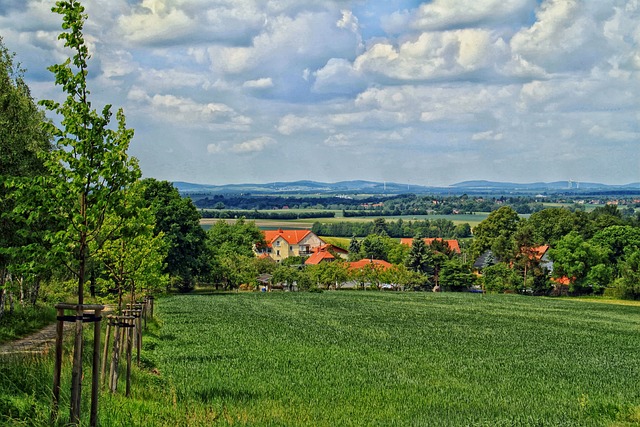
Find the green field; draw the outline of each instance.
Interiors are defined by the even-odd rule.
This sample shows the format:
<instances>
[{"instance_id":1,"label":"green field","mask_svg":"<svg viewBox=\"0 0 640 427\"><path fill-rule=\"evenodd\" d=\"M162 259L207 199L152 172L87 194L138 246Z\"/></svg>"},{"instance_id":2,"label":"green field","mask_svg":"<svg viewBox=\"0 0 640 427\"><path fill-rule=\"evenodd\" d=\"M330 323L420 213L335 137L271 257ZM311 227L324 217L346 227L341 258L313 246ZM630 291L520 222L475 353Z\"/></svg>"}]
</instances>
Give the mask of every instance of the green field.
<instances>
[{"instance_id":1,"label":"green field","mask_svg":"<svg viewBox=\"0 0 640 427\"><path fill-rule=\"evenodd\" d=\"M188 425L307 425L534 426L638 425L640 421L640 333L640 309L636 306L601 304L582 301L501 295L360 292L325 292L321 294L305 293L260 293L175 296L161 301L157 309L163 325L158 335L146 344L154 349L145 353L160 373L169 402L166 409L160 402L144 401L151 408L144 425L167 425L185 417L191 420Z\"/></svg>"},{"instance_id":2,"label":"green field","mask_svg":"<svg viewBox=\"0 0 640 427\"><path fill-rule=\"evenodd\" d=\"M310 218L291 220L274 220L266 219L248 220L255 222L258 227L265 230L283 228L310 229L316 221L323 223L350 222L372 222L376 217L341 217L341 211L333 218ZM429 220L443 219L452 221L456 225L464 223L469 223L471 227L474 227L486 218L490 214L480 212L473 214L449 215L427 215L405 216L386 216L382 217L388 222L400 219L404 221ZM204 218L199 222L206 231L220 219ZM236 220L226 220L233 223Z\"/></svg>"}]
</instances>

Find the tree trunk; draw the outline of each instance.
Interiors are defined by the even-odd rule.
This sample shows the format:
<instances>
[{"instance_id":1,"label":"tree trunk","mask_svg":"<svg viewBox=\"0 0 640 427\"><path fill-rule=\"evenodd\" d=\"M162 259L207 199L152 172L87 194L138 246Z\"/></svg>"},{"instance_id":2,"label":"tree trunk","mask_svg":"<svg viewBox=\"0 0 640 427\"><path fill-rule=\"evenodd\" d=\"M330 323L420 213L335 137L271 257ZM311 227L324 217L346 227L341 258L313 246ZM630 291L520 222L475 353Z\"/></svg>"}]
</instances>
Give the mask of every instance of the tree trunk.
<instances>
[{"instance_id":1,"label":"tree trunk","mask_svg":"<svg viewBox=\"0 0 640 427\"><path fill-rule=\"evenodd\" d=\"M33 307L37 306L36 305L39 294L40 289L41 279L39 276L36 276L30 295L30 302Z\"/></svg>"}]
</instances>

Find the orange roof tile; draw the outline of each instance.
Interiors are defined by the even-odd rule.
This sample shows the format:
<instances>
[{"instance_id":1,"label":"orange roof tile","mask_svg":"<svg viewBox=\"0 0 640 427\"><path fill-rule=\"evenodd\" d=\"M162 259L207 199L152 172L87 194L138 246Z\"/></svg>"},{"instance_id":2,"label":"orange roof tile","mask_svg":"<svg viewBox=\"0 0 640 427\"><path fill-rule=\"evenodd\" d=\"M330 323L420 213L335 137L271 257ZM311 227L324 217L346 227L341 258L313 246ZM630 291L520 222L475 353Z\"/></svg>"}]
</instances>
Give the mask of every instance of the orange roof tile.
<instances>
[{"instance_id":1,"label":"orange roof tile","mask_svg":"<svg viewBox=\"0 0 640 427\"><path fill-rule=\"evenodd\" d=\"M308 265L316 265L323 261L331 261L335 260L335 257L330 253L326 251L317 251L308 258L305 260L305 264Z\"/></svg>"},{"instance_id":2,"label":"orange roof tile","mask_svg":"<svg viewBox=\"0 0 640 427\"><path fill-rule=\"evenodd\" d=\"M267 230L263 231L265 238L266 243L267 241L267 246L271 246L272 242L279 237L283 238L290 244L297 244L312 232L309 230L285 230L279 229L277 230Z\"/></svg>"},{"instance_id":3,"label":"orange roof tile","mask_svg":"<svg viewBox=\"0 0 640 427\"><path fill-rule=\"evenodd\" d=\"M349 263L349 269L356 269L365 267L365 266L373 264L375 267L379 267L385 270L393 265L388 262L383 260L371 259L362 259L362 260Z\"/></svg>"}]
</instances>

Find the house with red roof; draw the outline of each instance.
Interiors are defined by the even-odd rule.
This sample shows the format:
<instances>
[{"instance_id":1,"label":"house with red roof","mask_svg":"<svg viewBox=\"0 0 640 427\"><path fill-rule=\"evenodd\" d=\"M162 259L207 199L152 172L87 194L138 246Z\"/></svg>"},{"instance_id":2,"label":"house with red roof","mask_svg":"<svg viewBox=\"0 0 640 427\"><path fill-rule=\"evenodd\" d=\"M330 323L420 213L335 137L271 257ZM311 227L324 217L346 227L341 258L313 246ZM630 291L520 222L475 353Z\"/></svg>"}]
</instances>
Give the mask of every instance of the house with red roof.
<instances>
[{"instance_id":1,"label":"house with red roof","mask_svg":"<svg viewBox=\"0 0 640 427\"><path fill-rule=\"evenodd\" d=\"M265 237L266 247L256 248L257 256L261 256L265 253L278 263L286 258L293 256L309 256L316 252L316 249L327 244L310 230L287 230L279 229L277 230L267 230L263 231Z\"/></svg>"},{"instance_id":2,"label":"house with red roof","mask_svg":"<svg viewBox=\"0 0 640 427\"><path fill-rule=\"evenodd\" d=\"M423 240L427 246L431 246L431 245L435 240L445 242L453 253L460 254L461 252L460 246L458 241L454 239L450 239L446 240L441 238L424 238ZM413 238L401 238L399 243L409 246L413 245Z\"/></svg>"},{"instance_id":3,"label":"house with red roof","mask_svg":"<svg viewBox=\"0 0 640 427\"><path fill-rule=\"evenodd\" d=\"M385 270L392 267L392 264L388 262L383 260L373 259L363 259L358 261L352 262L349 263L349 270L360 269L364 268L370 265L375 268L379 268Z\"/></svg>"},{"instance_id":4,"label":"house with red roof","mask_svg":"<svg viewBox=\"0 0 640 427\"><path fill-rule=\"evenodd\" d=\"M317 251L305 260L305 265L317 265L323 262L330 262L335 261L335 256L325 249L322 249Z\"/></svg>"}]
</instances>

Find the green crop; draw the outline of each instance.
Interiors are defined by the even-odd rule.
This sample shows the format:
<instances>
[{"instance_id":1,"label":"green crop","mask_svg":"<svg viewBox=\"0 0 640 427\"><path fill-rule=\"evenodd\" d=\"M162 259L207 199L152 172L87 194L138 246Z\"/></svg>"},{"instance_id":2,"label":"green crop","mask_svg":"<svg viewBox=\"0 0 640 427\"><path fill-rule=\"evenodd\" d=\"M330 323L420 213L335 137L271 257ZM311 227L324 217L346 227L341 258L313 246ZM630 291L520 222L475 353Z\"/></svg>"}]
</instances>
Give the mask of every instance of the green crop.
<instances>
[{"instance_id":1,"label":"green crop","mask_svg":"<svg viewBox=\"0 0 640 427\"><path fill-rule=\"evenodd\" d=\"M210 421L248 425L432 425L577 426L634 423L640 421L640 360L636 357L640 348L640 313L636 307L503 295L364 293L327 292L320 294L296 293L261 293L202 296L178 296L163 300L158 310L164 322L154 354L159 371L174 388L176 406L210 414Z\"/></svg>"}]
</instances>

